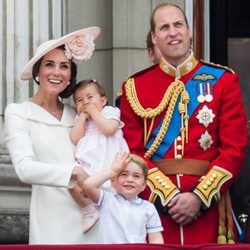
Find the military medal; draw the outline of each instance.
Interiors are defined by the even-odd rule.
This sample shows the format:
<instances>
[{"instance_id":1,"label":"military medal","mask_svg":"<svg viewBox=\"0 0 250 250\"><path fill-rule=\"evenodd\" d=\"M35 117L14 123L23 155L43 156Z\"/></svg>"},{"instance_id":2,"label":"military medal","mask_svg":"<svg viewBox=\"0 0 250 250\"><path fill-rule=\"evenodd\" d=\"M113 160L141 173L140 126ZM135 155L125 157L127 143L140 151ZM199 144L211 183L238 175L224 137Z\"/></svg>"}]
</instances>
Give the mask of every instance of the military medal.
<instances>
[{"instance_id":1,"label":"military medal","mask_svg":"<svg viewBox=\"0 0 250 250\"><path fill-rule=\"evenodd\" d=\"M209 147L210 148L213 143L213 141L211 135L207 132L209 131L205 131L205 133L201 135L200 139L197 141L200 143L200 147L204 150L202 151L206 151Z\"/></svg>"},{"instance_id":2,"label":"military medal","mask_svg":"<svg viewBox=\"0 0 250 250\"><path fill-rule=\"evenodd\" d=\"M209 124L213 122L213 119L215 116L213 113L212 109L209 109L205 104L201 110L200 109L197 116L195 117L200 121L198 122L202 124L206 127L208 127Z\"/></svg>"},{"instance_id":3,"label":"military medal","mask_svg":"<svg viewBox=\"0 0 250 250\"><path fill-rule=\"evenodd\" d=\"M197 85L199 96L198 94L197 99L199 103L203 103L205 101L204 90L203 92L204 88L204 87L202 83L200 83Z\"/></svg>"},{"instance_id":4,"label":"military medal","mask_svg":"<svg viewBox=\"0 0 250 250\"><path fill-rule=\"evenodd\" d=\"M202 103L206 100L205 99L204 95L200 94L197 98L198 102Z\"/></svg>"},{"instance_id":5,"label":"military medal","mask_svg":"<svg viewBox=\"0 0 250 250\"><path fill-rule=\"evenodd\" d=\"M211 102L213 99L212 91L212 87L211 83L206 83L206 94L205 99L207 102Z\"/></svg>"}]
</instances>

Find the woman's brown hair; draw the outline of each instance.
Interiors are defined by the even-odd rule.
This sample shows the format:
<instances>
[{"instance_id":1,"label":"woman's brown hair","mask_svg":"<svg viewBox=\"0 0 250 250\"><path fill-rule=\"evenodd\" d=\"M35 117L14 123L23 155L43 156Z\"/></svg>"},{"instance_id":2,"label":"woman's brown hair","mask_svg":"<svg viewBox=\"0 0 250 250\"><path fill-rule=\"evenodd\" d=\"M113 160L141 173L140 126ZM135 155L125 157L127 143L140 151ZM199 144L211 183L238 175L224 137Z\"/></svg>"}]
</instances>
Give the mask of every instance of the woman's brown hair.
<instances>
[{"instance_id":1,"label":"woman's brown hair","mask_svg":"<svg viewBox=\"0 0 250 250\"><path fill-rule=\"evenodd\" d=\"M70 97L73 93L76 85L77 67L75 63L71 61L71 75L70 84L66 87L67 88L58 95L62 98L66 98ZM39 81L36 80L36 77L38 74L43 57L40 59L34 64L32 72L33 78L35 82L39 85L40 85ZM62 46L57 47L57 49L65 50L65 46L64 45L60 45Z\"/></svg>"}]
</instances>

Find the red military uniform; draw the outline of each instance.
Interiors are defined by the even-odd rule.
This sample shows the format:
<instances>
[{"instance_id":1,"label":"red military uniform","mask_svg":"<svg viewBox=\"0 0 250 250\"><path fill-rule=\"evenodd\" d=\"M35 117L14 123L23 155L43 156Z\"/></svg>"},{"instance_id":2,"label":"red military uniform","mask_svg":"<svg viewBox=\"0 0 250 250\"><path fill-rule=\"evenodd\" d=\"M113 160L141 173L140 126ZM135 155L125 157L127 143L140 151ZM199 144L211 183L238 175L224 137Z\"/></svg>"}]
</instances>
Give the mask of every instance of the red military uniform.
<instances>
[{"instance_id":1,"label":"red military uniform","mask_svg":"<svg viewBox=\"0 0 250 250\"><path fill-rule=\"evenodd\" d=\"M165 243L172 244L192 244L213 243L217 242L219 224L217 203L223 193L227 190L238 174L244 159L247 141L247 124L241 96L238 75L227 69L217 81L214 86L209 85L209 92L203 88L203 78L215 78L212 73L195 76L199 79L194 87L197 93L196 98L200 95L204 97L199 99L199 103L188 121L188 126L184 125L188 141L182 146L182 132L178 134L162 159L175 159L173 167L179 166L178 163L187 161L200 163L208 162L207 170L201 177L187 171L169 174L165 174L156 167L145 152L144 139L145 133L149 133L149 141L153 132L168 112L168 105L162 110L156 110L160 103L164 102L164 98L168 98L165 93L177 77L185 84L189 81L201 66L206 63L196 60L192 54L182 65L179 65L176 69L163 60L160 65L155 65L132 76L128 81L123 84L120 106L121 112L121 119L125 122L124 135L130 148L131 152L146 157L150 167L149 180L151 189L147 188L141 196L156 201L156 194L161 197L161 203L166 206L173 196L181 192L193 192L201 198L205 209L195 222L182 226L178 224L166 213L160 214L164 229L163 235ZM155 113L152 131L150 127L153 114L145 119L140 115L144 109L144 113L151 112L148 108L155 109ZM210 94L208 100L204 98L206 94ZM219 68L219 66L213 65L209 67ZM145 120L147 125L145 129Z\"/></svg>"}]
</instances>

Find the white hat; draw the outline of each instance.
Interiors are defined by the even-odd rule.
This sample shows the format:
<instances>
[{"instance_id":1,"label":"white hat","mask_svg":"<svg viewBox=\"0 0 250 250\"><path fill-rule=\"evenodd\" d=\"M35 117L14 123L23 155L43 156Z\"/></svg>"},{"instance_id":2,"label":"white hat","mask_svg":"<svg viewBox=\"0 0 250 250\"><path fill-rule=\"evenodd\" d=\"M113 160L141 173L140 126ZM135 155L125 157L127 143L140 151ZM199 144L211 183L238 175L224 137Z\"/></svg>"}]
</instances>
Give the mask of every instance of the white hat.
<instances>
[{"instance_id":1,"label":"white hat","mask_svg":"<svg viewBox=\"0 0 250 250\"><path fill-rule=\"evenodd\" d=\"M85 60L89 60L95 48L95 46L93 42L96 37L100 34L101 30L98 26L94 27L91 27L79 30L66 35L58 39L46 41L38 47L35 54L26 65L23 70L21 74L21 80L29 80L33 79L32 73L34 64L46 54L50 51L62 45L65 45L65 54L67 58L72 60L74 63L78 64Z\"/></svg>"}]
</instances>

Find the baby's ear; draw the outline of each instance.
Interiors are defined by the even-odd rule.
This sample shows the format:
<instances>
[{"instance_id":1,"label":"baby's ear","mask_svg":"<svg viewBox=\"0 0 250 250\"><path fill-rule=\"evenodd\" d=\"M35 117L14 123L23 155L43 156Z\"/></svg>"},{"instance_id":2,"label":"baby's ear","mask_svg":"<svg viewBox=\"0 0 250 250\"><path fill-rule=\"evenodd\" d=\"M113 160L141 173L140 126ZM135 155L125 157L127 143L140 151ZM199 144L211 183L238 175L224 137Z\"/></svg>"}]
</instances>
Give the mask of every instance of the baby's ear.
<instances>
[{"instance_id":1,"label":"baby's ear","mask_svg":"<svg viewBox=\"0 0 250 250\"><path fill-rule=\"evenodd\" d=\"M108 101L106 96L101 97L102 99L102 105L103 107L107 104L107 100Z\"/></svg>"}]
</instances>

